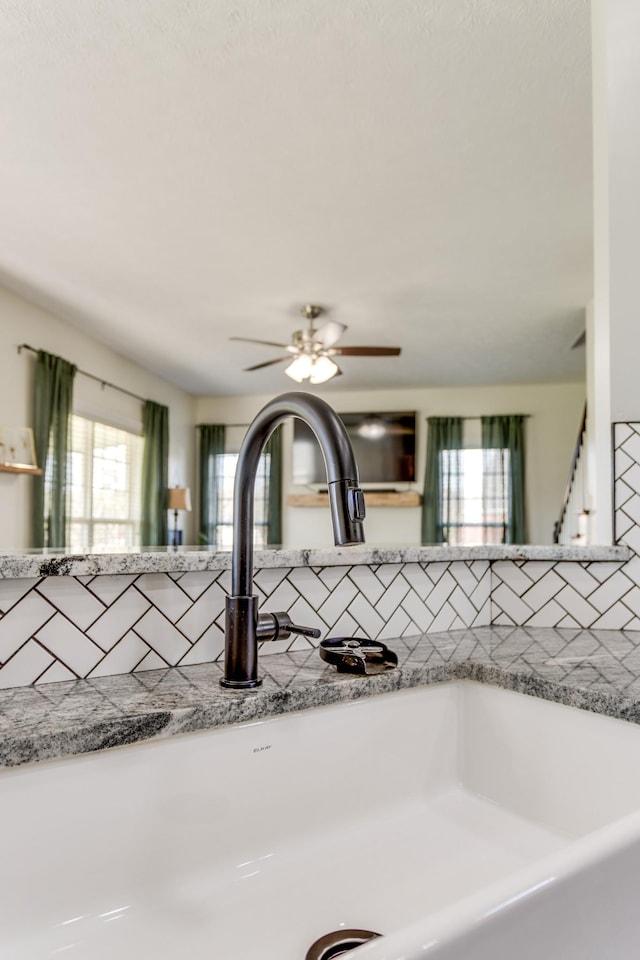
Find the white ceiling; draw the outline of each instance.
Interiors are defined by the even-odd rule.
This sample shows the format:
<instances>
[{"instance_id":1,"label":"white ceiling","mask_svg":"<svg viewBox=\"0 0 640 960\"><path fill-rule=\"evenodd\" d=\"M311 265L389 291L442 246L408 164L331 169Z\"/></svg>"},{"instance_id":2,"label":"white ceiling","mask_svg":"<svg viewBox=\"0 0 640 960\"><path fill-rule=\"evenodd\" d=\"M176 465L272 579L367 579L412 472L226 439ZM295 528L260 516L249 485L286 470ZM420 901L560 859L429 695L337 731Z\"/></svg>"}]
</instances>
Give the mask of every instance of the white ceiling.
<instances>
[{"instance_id":1,"label":"white ceiling","mask_svg":"<svg viewBox=\"0 0 640 960\"><path fill-rule=\"evenodd\" d=\"M29 0L0 0L0 280L193 394L274 393L291 386L281 365L248 374L241 368L279 355L269 348L228 342L230 334L288 342L301 304L314 301L332 307L331 316L349 326L341 344L400 345L404 354L394 360L344 358L336 387L343 389L577 379L583 376L584 351L569 349L582 329L582 309L592 294L589 0Z\"/></svg>"}]
</instances>

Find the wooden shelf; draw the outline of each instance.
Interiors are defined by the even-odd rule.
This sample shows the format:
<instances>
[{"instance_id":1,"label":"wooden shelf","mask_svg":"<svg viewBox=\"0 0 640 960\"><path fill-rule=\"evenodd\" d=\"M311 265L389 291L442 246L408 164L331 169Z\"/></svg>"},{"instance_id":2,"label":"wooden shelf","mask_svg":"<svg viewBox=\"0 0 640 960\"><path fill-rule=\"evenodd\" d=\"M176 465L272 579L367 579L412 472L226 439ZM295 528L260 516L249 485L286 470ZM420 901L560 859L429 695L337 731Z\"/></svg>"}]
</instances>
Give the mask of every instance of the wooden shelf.
<instances>
[{"instance_id":1,"label":"wooden shelf","mask_svg":"<svg viewBox=\"0 0 640 960\"><path fill-rule=\"evenodd\" d=\"M22 465L6 464L0 463L0 472L15 473L31 475L42 475L43 471L39 468L31 466Z\"/></svg>"},{"instance_id":2,"label":"wooden shelf","mask_svg":"<svg viewBox=\"0 0 640 960\"><path fill-rule=\"evenodd\" d=\"M419 507L422 501L421 493L412 491L400 492L388 491L368 492L364 489L365 507ZM313 494L288 494L287 499L287 505L294 507L328 507L329 500L328 493L315 493Z\"/></svg>"}]
</instances>

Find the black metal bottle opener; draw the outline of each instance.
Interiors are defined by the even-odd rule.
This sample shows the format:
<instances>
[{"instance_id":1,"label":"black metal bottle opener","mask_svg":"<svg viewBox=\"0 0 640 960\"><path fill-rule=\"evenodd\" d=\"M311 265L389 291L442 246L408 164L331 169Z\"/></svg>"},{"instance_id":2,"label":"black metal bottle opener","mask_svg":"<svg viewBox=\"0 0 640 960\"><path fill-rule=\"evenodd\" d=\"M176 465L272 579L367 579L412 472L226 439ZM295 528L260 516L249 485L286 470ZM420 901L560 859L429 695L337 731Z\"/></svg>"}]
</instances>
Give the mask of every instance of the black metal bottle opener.
<instances>
[{"instance_id":1,"label":"black metal bottle opener","mask_svg":"<svg viewBox=\"0 0 640 960\"><path fill-rule=\"evenodd\" d=\"M398 666L398 656L383 643L362 638L346 637L323 639L319 645L320 654L321 658L337 667L338 672L351 673L361 675L380 673Z\"/></svg>"}]
</instances>

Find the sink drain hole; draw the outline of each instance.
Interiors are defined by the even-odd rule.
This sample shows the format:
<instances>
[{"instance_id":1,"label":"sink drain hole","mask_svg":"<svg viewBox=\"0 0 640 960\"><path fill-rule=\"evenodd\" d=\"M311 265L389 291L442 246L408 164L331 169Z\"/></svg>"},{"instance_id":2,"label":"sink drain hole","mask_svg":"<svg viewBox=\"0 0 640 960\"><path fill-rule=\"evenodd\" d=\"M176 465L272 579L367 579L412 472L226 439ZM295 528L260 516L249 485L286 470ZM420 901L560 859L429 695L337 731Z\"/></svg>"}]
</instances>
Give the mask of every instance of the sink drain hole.
<instances>
[{"instance_id":1,"label":"sink drain hole","mask_svg":"<svg viewBox=\"0 0 640 960\"><path fill-rule=\"evenodd\" d=\"M341 929L322 936L313 943L307 952L305 960L332 960L345 954L368 941L381 936L382 935L372 931L359 929Z\"/></svg>"}]
</instances>

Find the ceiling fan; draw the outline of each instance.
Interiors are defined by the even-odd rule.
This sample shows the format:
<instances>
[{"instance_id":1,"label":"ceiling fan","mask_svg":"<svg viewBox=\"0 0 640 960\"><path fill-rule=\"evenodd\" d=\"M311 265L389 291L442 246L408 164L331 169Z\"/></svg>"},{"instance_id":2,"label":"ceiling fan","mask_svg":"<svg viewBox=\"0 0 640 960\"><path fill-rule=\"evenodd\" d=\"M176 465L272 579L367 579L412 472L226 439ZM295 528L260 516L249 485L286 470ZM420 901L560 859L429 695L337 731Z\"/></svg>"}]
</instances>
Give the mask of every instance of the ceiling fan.
<instances>
[{"instance_id":1,"label":"ceiling fan","mask_svg":"<svg viewBox=\"0 0 640 960\"><path fill-rule=\"evenodd\" d=\"M313 384L323 383L342 372L333 358L345 356L376 357L397 356L402 352L400 347L365 346L335 346L347 328L344 324L330 320L316 328L313 321L326 312L324 308L317 305L308 304L301 308L301 313L308 321L308 327L294 332L290 344L240 337L230 337L231 340L253 343L280 348L288 352L283 356L245 368L245 372L257 370L268 366L286 361L291 361L284 372L292 379L299 383L307 379Z\"/></svg>"}]
</instances>

